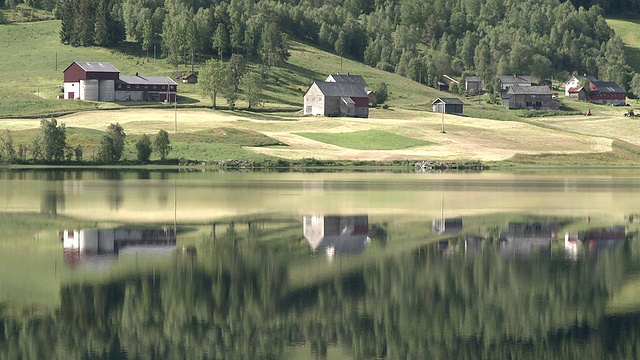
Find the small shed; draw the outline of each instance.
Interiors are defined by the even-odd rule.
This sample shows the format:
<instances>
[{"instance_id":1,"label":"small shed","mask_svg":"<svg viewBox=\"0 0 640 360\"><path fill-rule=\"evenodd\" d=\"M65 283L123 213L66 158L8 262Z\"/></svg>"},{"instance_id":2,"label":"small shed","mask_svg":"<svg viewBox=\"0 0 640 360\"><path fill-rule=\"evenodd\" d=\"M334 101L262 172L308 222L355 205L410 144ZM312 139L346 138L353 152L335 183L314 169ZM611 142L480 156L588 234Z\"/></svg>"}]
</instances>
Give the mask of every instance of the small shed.
<instances>
[{"instance_id":1,"label":"small shed","mask_svg":"<svg viewBox=\"0 0 640 360\"><path fill-rule=\"evenodd\" d=\"M377 105L377 97L375 93L373 91L369 90L367 92L369 99L369 106L372 107L376 107Z\"/></svg>"},{"instance_id":2,"label":"small shed","mask_svg":"<svg viewBox=\"0 0 640 360\"><path fill-rule=\"evenodd\" d=\"M186 83L193 84L197 83L198 79L198 77L196 73L190 72L185 74L181 77L181 79L182 83Z\"/></svg>"},{"instance_id":3,"label":"small shed","mask_svg":"<svg viewBox=\"0 0 640 360\"><path fill-rule=\"evenodd\" d=\"M578 100L582 101L587 99L587 97L586 90L582 87L572 87L567 90L568 95L569 99L574 100Z\"/></svg>"},{"instance_id":4,"label":"small shed","mask_svg":"<svg viewBox=\"0 0 640 360\"><path fill-rule=\"evenodd\" d=\"M456 98L438 98L432 102L432 106L433 112L441 113L456 114L463 114L463 110L464 104L460 99Z\"/></svg>"},{"instance_id":5,"label":"small shed","mask_svg":"<svg viewBox=\"0 0 640 360\"><path fill-rule=\"evenodd\" d=\"M465 88L468 94L478 94L482 93L482 80L480 76L467 76L465 79Z\"/></svg>"}]
</instances>

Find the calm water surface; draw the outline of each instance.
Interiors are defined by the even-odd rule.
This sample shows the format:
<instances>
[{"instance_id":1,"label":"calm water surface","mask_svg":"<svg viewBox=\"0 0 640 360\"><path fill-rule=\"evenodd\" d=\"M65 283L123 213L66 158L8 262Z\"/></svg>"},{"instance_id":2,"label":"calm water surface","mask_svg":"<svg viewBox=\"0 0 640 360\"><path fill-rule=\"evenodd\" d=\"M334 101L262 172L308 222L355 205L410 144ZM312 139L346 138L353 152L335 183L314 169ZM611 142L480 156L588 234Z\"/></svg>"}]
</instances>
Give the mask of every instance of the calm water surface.
<instances>
[{"instance_id":1,"label":"calm water surface","mask_svg":"<svg viewBox=\"0 0 640 360\"><path fill-rule=\"evenodd\" d=\"M603 169L465 173L247 173L116 171L62 171L0 170L0 359L574 359L637 359L640 352L640 171Z\"/></svg>"}]
</instances>

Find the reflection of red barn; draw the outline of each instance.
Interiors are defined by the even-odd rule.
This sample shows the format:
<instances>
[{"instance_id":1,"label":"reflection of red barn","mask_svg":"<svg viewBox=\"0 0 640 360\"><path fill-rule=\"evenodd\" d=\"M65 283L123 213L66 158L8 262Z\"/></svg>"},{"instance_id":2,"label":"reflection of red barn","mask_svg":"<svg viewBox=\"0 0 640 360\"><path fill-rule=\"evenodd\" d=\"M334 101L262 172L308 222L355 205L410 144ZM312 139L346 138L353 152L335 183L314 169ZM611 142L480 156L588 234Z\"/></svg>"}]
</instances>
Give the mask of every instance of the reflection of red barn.
<instances>
[{"instance_id":1,"label":"reflection of red barn","mask_svg":"<svg viewBox=\"0 0 640 360\"><path fill-rule=\"evenodd\" d=\"M369 235L368 216L364 215L356 216L305 216L303 228L304 235L314 252L331 247L336 254L345 253L359 253L363 251L369 240Z\"/></svg>"}]
</instances>

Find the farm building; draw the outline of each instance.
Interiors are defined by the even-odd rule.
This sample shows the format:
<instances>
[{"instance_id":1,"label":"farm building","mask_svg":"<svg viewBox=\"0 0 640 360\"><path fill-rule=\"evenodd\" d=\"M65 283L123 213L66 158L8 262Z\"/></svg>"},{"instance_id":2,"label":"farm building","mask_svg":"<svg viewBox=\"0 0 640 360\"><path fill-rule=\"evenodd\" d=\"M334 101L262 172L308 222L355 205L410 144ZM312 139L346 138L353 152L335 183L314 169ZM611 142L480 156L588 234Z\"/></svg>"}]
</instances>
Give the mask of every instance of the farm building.
<instances>
[{"instance_id":1,"label":"farm building","mask_svg":"<svg viewBox=\"0 0 640 360\"><path fill-rule=\"evenodd\" d=\"M369 98L362 84L354 82L314 82L307 91L304 97L304 115L331 116L346 116L368 118L368 112Z\"/></svg>"},{"instance_id":2,"label":"farm building","mask_svg":"<svg viewBox=\"0 0 640 360\"><path fill-rule=\"evenodd\" d=\"M432 107L433 111L438 113L459 114L463 114L463 110L464 104L460 99L456 98L438 98L432 102Z\"/></svg>"},{"instance_id":3,"label":"farm building","mask_svg":"<svg viewBox=\"0 0 640 360\"><path fill-rule=\"evenodd\" d=\"M197 83L198 79L198 75L196 73L192 72L188 72L188 73L183 74L179 77L182 82L182 83L186 83L193 84Z\"/></svg>"},{"instance_id":4,"label":"farm building","mask_svg":"<svg viewBox=\"0 0 640 360\"><path fill-rule=\"evenodd\" d=\"M621 106L626 105L626 91L620 87L617 83L601 81L593 76L583 75L584 76L574 75L565 83L565 95L575 100L587 100L595 103ZM588 85L584 90L584 96L576 96L575 92L578 87L580 82L586 78L588 81ZM574 93L572 95L572 89Z\"/></svg>"},{"instance_id":5,"label":"farm building","mask_svg":"<svg viewBox=\"0 0 640 360\"><path fill-rule=\"evenodd\" d=\"M333 82L352 83L356 83L362 86L369 97L369 105L374 107L377 106L377 99L376 95L373 91L369 90L368 84L362 76L358 75L330 74L324 82Z\"/></svg>"},{"instance_id":6,"label":"farm building","mask_svg":"<svg viewBox=\"0 0 640 360\"><path fill-rule=\"evenodd\" d=\"M546 86L511 86L507 92L502 98L504 107L508 109L534 109L543 110L556 109L559 107L559 103L553 100L553 92Z\"/></svg>"},{"instance_id":7,"label":"farm building","mask_svg":"<svg viewBox=\"0 0 640 360\"><path fill-rule=\"evenodd\" d=\"M579 83L585 78L591 83L592 82L596 82L599 80L595 77L590 75L573 75L570 79L565 82L565 96L570 96L570 89L574 88L578 88L580 87Z\"/></svg>"},{"instance_id":8,"label":"farm building","mask_svg":"<svg viewBox=\"0 0 640 360\"><path fill-rule=\"evenodd\" d=\"M590 102L602 104L622 106L626 105L626 91L614 82L597 81L589 83L590 89L587 93L587 97Z\"/></svg>"},{"instance_id":9,"label":"farm building","mask_svg":"<svg viewBox=\"0 0 640 360\"><path fill-rule=\"evenodd\" d=\"M114 101L115 97L115 82L119 77L120 71L109 63L103 62L74 62L63 71L64 75L64 99L76 99L92 101Z\"/></svg>"},{"instance_id":10,"label":"farm building","mask_svg":"<svg viewBox=\"0 0 640 360\"><path fill-rule=\"evenodd\" d=\"M467 76L465 79L465 89L467 93L472 94L477 94L482 93L482 78L478 76Z\"/></svg>"},{"instance_id":11,"label":"farm building","mask_svg":"<svg viewBox=\"0 0 640 360\"><path fill-rule=\"evenodd\" d=\"M568 92L568 97L573 100L585 100L587 99L586 90L582 87L573 87L568 89L567 94Z\"/></svg>"},{"instance_id":12,"label":"farm building","mask_svg":"<svg viewBox=\"0 0 640 360\"><path fill-rule=\"evenodd\" d=\"M532 79L530 76L516 75L511 76L500 76L499 79L501 85L501 89L503 92L508 90L510 87L517 86L524 87L528 87L532 86Z\"/></svg>"},{"instance_id":13,"label":"farm building","mask_svg":"<svg viewBox=\"0 0 640 360\"><path fill-rule=\"evenodd\" d=\"M144 77L137 74L133 76L120 76L120 71L111 64L106 62L74 62L64 70L64 99L76 99L90 101L176 101L177 83L165 76L156 76Z\"/></svg>"}]
</instances>

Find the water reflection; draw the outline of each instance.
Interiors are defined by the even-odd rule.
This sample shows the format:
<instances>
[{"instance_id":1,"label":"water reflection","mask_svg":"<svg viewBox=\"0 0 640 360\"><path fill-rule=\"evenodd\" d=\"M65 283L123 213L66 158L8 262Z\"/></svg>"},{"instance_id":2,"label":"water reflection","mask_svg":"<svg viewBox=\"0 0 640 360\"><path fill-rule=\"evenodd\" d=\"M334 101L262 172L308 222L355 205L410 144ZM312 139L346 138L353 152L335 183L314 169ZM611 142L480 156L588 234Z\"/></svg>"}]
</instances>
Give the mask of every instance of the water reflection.
<instances>
[{"instance_id":1,"label":"water reflection","mask_svg":"<svg viewBox=\"0 0 640 360\"><path fill-rule=\"evenodd\" d=\"M172 250L176 248L176 229L166 227L159 229L128 229L124 228L108 229L96 229L66 230L62 231L62 240L64 251L64 258L66 263L73 268L83 265L90 267L91 265L112 263L117 255L124 251L135 252L154 252Z\"/></svg>"},{"instance_id":2,"label":"water reflection","mask_svg":"<svg viewBox=\"0 0 640 360\"><path fill-rule=\"evenodd\" d=\"M328 257L331 258L336 255L345 254L358 254L364 251L365 247L371 240L369 236L368 215L344 216L336 216L314 215L312 216L304 216L303 222L304 226L303 230L304 235L310 246L313 252L320 251L326 251Z\"/></svg>"},{"instance_id":3,"label":"water reflection","mask_svg":"<svg viewBox=\"0 0 640 360\"><path fill-rule=\"evenodd\" d=\"M89 174L58 177L34 188L31 177L2 182L28 205L15 212L17 200L5 203L0 214L0 233L11 234L0 241L0 275L0 306L0 358L130 359L296 359L319 358L362 359L470 359L633 358L640 348L640 306L636 292L640 258L639 224L629 220L638 209L614 208L609 215L595 210L591 201L579 209L547 208L522 206L525 195L506 192L493 203L471 200L496 191L492 185L469 183L442 191L442 182L422 184L428 191L415 190L422 179L412 178L407 189L391 180L365 184L366 196L362 196L360 183L347 184L330 177L309 184L280 175L282 181L257 177L206 178L170 177L166 182L153 172L142 175L124 173L116 180L97 179ZM40 212L47 190L65 194L64 203L54 212ZM112 182L117 182L123 196L120 209L113 212L107 199ZM158 248L167 249L160 260L126 254L147 254ZM156 205L156 195L164 193L172 200L167 208ZM524 191L539 199L544 187L535 186ZM32 292L51 301L33 302ZM625 187L625 197L635 198L635 190ZM467 207L462 211L457 199L465 199ZM99 268L103 271L78 271L78 268ZM447 218L444 214L442 198L447 200ZM334 262L326 261L327 248ZM560 183L549 188L565 188Z\"/></svg>"}]
</instances>

